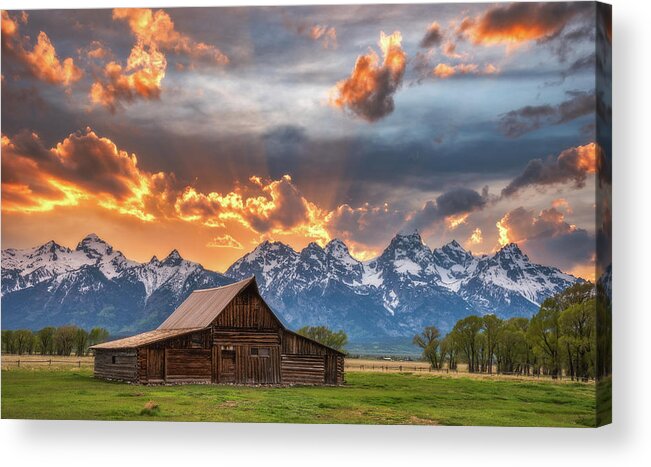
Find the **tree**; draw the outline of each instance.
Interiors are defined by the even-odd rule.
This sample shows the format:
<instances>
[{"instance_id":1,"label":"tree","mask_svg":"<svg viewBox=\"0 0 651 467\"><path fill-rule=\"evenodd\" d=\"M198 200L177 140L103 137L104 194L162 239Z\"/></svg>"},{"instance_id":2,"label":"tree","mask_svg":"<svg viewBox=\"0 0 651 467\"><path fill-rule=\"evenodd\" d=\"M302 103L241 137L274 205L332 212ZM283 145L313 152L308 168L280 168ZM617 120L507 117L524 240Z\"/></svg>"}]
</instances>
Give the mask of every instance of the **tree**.
<instances>
[{"instance_id":1,"label":"tree","mask_svg":"<svg viewBox=\"0 0 651 467\"><path fill-rule=\"evenodd\" d=\"M439 369L440 367L439 355L440 337L440 331L434 326L429 326L424 329L423 333L414 336L413 343L418 346L423 350L423 357L428 361L429 361L433 369Z\"/></svg>"},{"instance_id":2,"label":"tree","mask_svg":"<svg viewBox=\"0 0 651 467\"><path fill-rule=\"evenodd\" d=\"M569 372L572 378L587 380L594 372L594 359L593 350L596 345L595 335L596 327L595 321L596 309L596 301L592 299L585 302L571 305L560 313L559 320L559 325L561 333L560 342L560 347L565 350Z\"/></svg>"},{"instance_id":3,"label":"tree","mask_svg":"<svg viewBox=\"0 0 651 467\"><path fill-rule=\"evenodd\" d=\"M444 361L447 359L447 366L449 370L456 370L457 366L456 355L457 357L457 349L453 340L453 336L449 333L441 340L440 347L440 363L442 367Z\"/></svg>"},{"instance_id":4,"label":"tree","mask_svg":"<svg viewBox=\"0 0 651 467\"><path fill-rule=\"evenodd\" d=\"M88 341L89 346L97 345L104 342L108 340L109 336L109 332L105 328L95 327L89 332Z\"/></svg>"},{"instance_id":5,"label":"tree","mask_svg":"<svg viewBox=\"0 0 651 467\"><path fill-rule=\"evenodd\" d=\"M37 332L36 337L38 345L39 352L43 355L50 355L54 353L54 336L57 328L51 327L45 327Z\"/></svg>"},{"instance_id":6,"label":"tree","mask_svg":"<svg viewBox=\"0 0 651 467\"><path fill-rule=\"evenodd\" d=\"M485 357L486 361L487 371L490 375L492 372L494 354L502 324L502 321L493 314L487 314L482 319L483 332L486 340L486 353Z\"/></svg>"},{"instance_id":7,"label":"tree","mask_svg":"<svg viewBox=\"0 0 651 467\"><path fill-rule=\"evenodd\" d=\"M57 355L69 356L73 350L75 342L76 332L78 328L75 326L62 326L57 328L54 337L54 341L55 351Z\"/></svg>"},{"instance_id":8,"label":"tree","mask_svg":"<svg viewBox=\"0 0 651 467\"><path fill-rule=\"evenodd\" d=\"M35 341L33 332L31 330L21 329L14 332L15 342L15 349L19 356L25 353L33 354L34 345Z\"/></svg>"},{"instance_id":9,"label":"tree","mask_svg":"<svg viewBox=\"0 0 651 467\"><path fill-rule=\"evenodd\" d=\"M468 371L472 373L479 370L477 350L478 339L478 335L482 327L482 318L472 315L458 321L455 325L452 331L453 339L457 348L465 354L468 364Z\"/></svg>"},{"instance_id":10,"label":"tree","mask_svg":"<svg viewBox=\"0 0 651 467\"><path fill-rule=\"evenodd\" d=\"M11 330L2 330L2 349L5 353L10 354L16 354L15 331Z\"/></svg>"},{"instance_id":11,"label":"tree","mask_svg":"<svg viewBox=\"0 0 651 467\"><path fill-rule=\"evenodd\" d=\"M327 346L340 351L344 348L348 341L346 333L342 330L335 332L324 326L305 326L298 330L297 333L298 334L316 341Z\"/></svg>"},{"instance_id":12,"label":"tree","mask_svg":"<svg viewBox=\"0 0 651 467\"><path fill-rule=\"evenodd\" d=\"M558 303L552 298L544 301L538 313L531 319L527 336L531 343L533 344L534 352L541 356L548 369L550 374L555 378L560 375L560 362L559 349L560 329L558 321L560 314L558 307Z\"/></svg>"},{"instance_id":13,"label":"tree","mask_svg":"<svg viewBox=\"0 0 651 467\"><path fill-rule=\"evenodd\" d=\"M82 356L86 354L88 350L88 336L89 336L88 332L81 328L77 328L75 332L74 341L74 347L76 356Z\"/></svg>"}]
</instances>

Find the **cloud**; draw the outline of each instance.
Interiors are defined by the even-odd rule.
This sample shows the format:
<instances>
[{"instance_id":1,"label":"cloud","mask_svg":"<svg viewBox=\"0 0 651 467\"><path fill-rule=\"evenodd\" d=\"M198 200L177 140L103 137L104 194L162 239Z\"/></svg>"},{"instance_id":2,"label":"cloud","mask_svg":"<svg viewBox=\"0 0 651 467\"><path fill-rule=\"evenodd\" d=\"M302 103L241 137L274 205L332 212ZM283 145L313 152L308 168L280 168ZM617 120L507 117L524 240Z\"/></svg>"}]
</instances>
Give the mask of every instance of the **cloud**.
<instances>
[{"instance_id":1,"label":"cloud","mask_svg":"<svg viewBox=\"0 0 651 467\"><path fill-rule=\"evenodd\" d=\"M92 199L101 206L146 220L151 217L143 211L143 198L149 193L149 176L138 169L136 156L118 149L111 140L99 136L88 128L84 131L72 134L52 148L48 148L36 133L21 132L12 139L2 135L2 179L3 211L18 211L27 212L52 210L57 206L74 206L83 200Z\"/></svg>"},{"instance_id":2,"label":"cloud","mask_svg":"<svg viewBox=\"0 0 651 467\"><path fill-rule=\"evenodd\" d=\"M568 24L580 14L589 12L589 7L578 2L551 2L537 3L515 2L507 5L499 5L491 7L475 18L466 18L462 21L457 29L458 34L467 38L476 44L488 45L505 44L515 45L529 41L542 41L550 39L556 36L564 30Z\"/></svg>"},{"instance_id":3,"label":"cloud","mask_svg":"<svg viewBox=\"0 0 651 467\"><path fill-rule=\"evenodd\" d=\"M229 63L228 57L215 46L193 40L188 36L177 31L169 14L162 10L155 11L145 8L115 8L113 12L113 19L127 22L134 36L146 46L179 54L183 54L196 59L204 59L221 65Z\"/></svg>"},{"instance_id":4,"label":"cloud","mask_svg":"<svg viewBox=\"0 0 651 467\"><path fill-rule=\"evenodd\" d=\"M176 30L170 16L162 10L154 12L150 9L113 9L113 19L127 22L136 41L124 66L114 60L106 64L103 71L103 76L93 83L89 95L92 103L102 105L114 112L122 103L130 103L137 99L151 100L159 98L162 90L161 85L166 73L167 63L165 52L183 54L195 60L200 59L216 64L223 65L229 62L229 58L214 46L195 41Z\"/></svg>"},{"instance_id":5,"label":"cloud","mask_svg":"<svg viewBox=\"0 0 651 467\"><path fill-rule=\"evenodd\" d=\"M228 234L223 235L214 237L210 240L206 246L210 248L221 248L244 249L241 243Z\"/></svg>"},{"instance_id":6,"label":"cloud","mask_svg":"<svg viewBox=\"0 0 651 467\"><path fill-rule=\"evenodd\" d=\"M528 251L534 261L544 264L552 264L564 270L586 270L594 263L595 239L590 233L567 222L563 213L553 207L540 211L537 215L534 211L519 207L505 214L497 223L498 229L501 233L500 244L504 245L510 242L517 243Z\"/></svg>"},{"instance_id":7,"label":"cloud","mask_svg":"<svg viewBox=\"0 0 651 467\"><path fill-rule=\"evenodd\" d=\"M346 204L340 206L329 213L326 219L326 227L331 236L342 239L348 243L352 243L352 247L362 248L366 249L386 245L395 232L392 230L404 224L406 215L403 211L393 209L387 204L380 206L372 206L366 203L359 207L354 208Z\"/></svg>"},{"instance_id":8,"label":"cloud","mask_svg":"<svg viewBox=\"0 0 651 467\"><path fill-rule=\"evenodd\" d=\"M432 71L433 76L442 79L446 79L456 75L490 75L498 73L498 69L492 64L488 64L481 68L478 64L464 63L454 65L450 65L443 63L439 63Z\"/></svg>"},{"instance_id":9,"label":"cloud","mask_svg":"<svg viewBox=\"0 0 651 467\"><path fill-rule=\"evenodd\" d=\"M428 201L421 209L411 214L405 230L425 230L443 221L448 221L448 228L454 228L465 221L464 215L481 210L485 207L489 200L488 188L486 186L481 194L474 190L460 187L452 189L442 194L432 201Z\"/></svg>"},{"instance_id":10,"label":"cloud","mask_svg":"<svg viewBox=\"0 0 651 467\"><path fill-rule=\"evenodd\" d=\"M584 145L567 149L561 152L557 158L539 159L532 159L526 166L523 172L511 181L502 191L502 197L509 197L528 187L542 187L564 183L572 183L575 188L583 188L588 175L597 173L599 148L594 142Z\"/></svg>"},{"instance_id":11,"label":"cloud","mask_svg":"<svg viewBox=\"0 0 651 467\"><path fill-rule=\"evenodd\" d=\"M443 34L441 30L440 25L436 22L431 23L426 32L419 45L423 48L429 48L440 45L443 39Z\"/></svg>"},{"instance_id":12,"label":"cloud","mask_svg":"<svg viewBox=\"0 0 651 467\"><path fill-rule=\"evenodd\" d=\"M514 110L508 112L502 115L498 124L500 131L506 136L513 138L517 137L546 125L562 124L588 114L592 113L596 111L596 103L594 91L574 91L568 93L570 98L555 106L549 105L531 106L527 106Z\"/></svg>"},{"instance_id":13,"label":"cloud","mask_svg":"<svg viewBox=\"0 0 651 467\"><path fill-rule=\"evenodd\" d=\"M338 83L333 91L336 95L331 98L331 104L337 107L348 110L359 117L369 122L374 122L392 113L394 109L394 101L393 96L402 83L407 61L406 54L401 46L402 38L401 33L397 31L388 36L382 32L380 37L379 46L383 55L382 63L373 49L367 54L358 57L350 77Z\"/></svg>"},{"instance_id":14,"label":"cloud","mask_svg":"<svg viewBox=\"0 0 651 467\"><path fill-rule=\"evenodd\" d=\"M298 22L286 17L284 21L284 24L286 28L300 36L308 38L321 44L324 49L335 49L338 47L337 38L337 32L335 27L326 25L314 24L310 24L306 22Z\"/></svg>"},{"instance_id":15,"label":"cloud","mask_svg":"<svg viewBox=\"0 0 651 467\"><path fill-rule=\"evenodd\" d=\"M88 128L83 131L73 133L51 148L47 148L42 139L35 133L22 132L12 137L2 136L2 211L7 212L36 212L49 211L62 206L76 206L85 201L118 213L137 217L143 221L170 219L196 223L211 227L223 227L229 222L234 222L259 234L299 234L326 242L330 238L324 227L326 212L301 194L288 174L277 180L267 180L253 175L247 183L238 185L233 191L222 193L212 191L202 192L191 186L179 184L173 174L147 172L139 167L137 156L120 149L109 139L98 136L92 129Z\"/></svg>"},{"instance_id":16,"label":"cloud","mask_svg":"<svg viewBox=\"0 0 651 467\"><path fill-rule=\"evenodd\" d=\"M11 17L7 11L2 10L2 48L5 55L17 59L35 78L48 83L58 85L69 86L83 77L83 71L75 65L74 60L70 57L60 60L54 47L46 33L42 31L38 34L37 41L31 50L25 48L24 44L29 39L20 37L20 27L19 22L27 23L27 15L24 14L21 18L17 20Z\"/></svg>"}]
</instances>

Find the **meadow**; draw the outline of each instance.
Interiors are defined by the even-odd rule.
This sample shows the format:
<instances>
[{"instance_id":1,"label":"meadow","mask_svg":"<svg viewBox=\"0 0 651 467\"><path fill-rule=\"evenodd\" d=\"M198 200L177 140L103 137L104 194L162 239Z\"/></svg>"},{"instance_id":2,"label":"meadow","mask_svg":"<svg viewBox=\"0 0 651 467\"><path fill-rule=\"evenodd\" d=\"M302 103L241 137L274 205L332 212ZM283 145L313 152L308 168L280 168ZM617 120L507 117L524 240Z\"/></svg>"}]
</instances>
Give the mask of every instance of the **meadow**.
<instances>
[{"instance_id":1,"label":"meadow","mask_svg":"<svg viewBox=\"0 0 651 467\"><path fill-rule=\"evenodd\" d=\"M494 380L421 373L346 372L346 385L339 387L242 387L223 385L141 386L94 379L90 368L11 367L2 370L2 418L43 419L186 421L306 423L536 426L587 427L595 425L595 384L507 379Z\"/></svg>"}]
</instances>

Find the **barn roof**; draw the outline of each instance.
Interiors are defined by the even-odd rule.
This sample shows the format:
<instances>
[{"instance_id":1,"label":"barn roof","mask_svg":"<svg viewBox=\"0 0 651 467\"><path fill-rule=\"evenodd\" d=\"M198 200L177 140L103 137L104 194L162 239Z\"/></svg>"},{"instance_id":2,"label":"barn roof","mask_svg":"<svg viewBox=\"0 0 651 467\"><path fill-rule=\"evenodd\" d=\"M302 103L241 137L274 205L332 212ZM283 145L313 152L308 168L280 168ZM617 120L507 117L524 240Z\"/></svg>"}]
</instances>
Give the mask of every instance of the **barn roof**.
<instances>
[{"instance_id":1,"label":"barn roof","mask_svg":"<svg viewBox=\"0 0 651 467\"><path fill-rule=\"evenodd\" d=\"M158 330L184 329L191 328L204 328L210 325L214 320L239 293L252 283L255 284L255 277L253 276L244 280L228 285L216 288L196 290L158 327Z\"/></svg>"},{"instance_id":2,"label":"barn roof","mask_svg":"<svg viewBox=\"0 0 651 467\"><path fill-rule=\"evenodd\" d=\"M92 349L105 349L128 348L136 348L143 345L149 344L170 338L175 337L196 331L202 328L190 328L188 329L158 329L146 332L129 337L115 340L95 345L90 347Z\"/></svg>"}]
</instances>

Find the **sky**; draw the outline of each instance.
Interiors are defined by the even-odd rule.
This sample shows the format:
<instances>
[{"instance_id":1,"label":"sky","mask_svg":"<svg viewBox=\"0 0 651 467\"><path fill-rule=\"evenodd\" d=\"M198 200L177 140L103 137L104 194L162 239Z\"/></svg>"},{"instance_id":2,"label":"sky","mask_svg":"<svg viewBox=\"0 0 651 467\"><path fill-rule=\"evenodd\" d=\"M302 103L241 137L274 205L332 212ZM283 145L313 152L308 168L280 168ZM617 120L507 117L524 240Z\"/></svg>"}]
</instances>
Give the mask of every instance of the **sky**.
<instances>
[{"instance_id":1,"label":"sky","mask_svg":"<svg viewBox=\"0 0 651 467\"><path fill-rule=\"evenodd\" d=\"M27 248L52 240L72 248L86 234L94 232L132 259L145 261L177 249L183 257L220 272L264 240L283 241L299 251L312 241L322 245L335 238L343 239L357 259L367 260L381 253L395 234L417 230L432 249L454 239L475 254L491 254L509 242L517 242L531 259L591 280L595 276L595 205L596 173L602 150L596 140L595 40L598 33L594 3L574 3L464 4L13 11L2 11L2 247Z\"/></svg>"}]
</instances>

